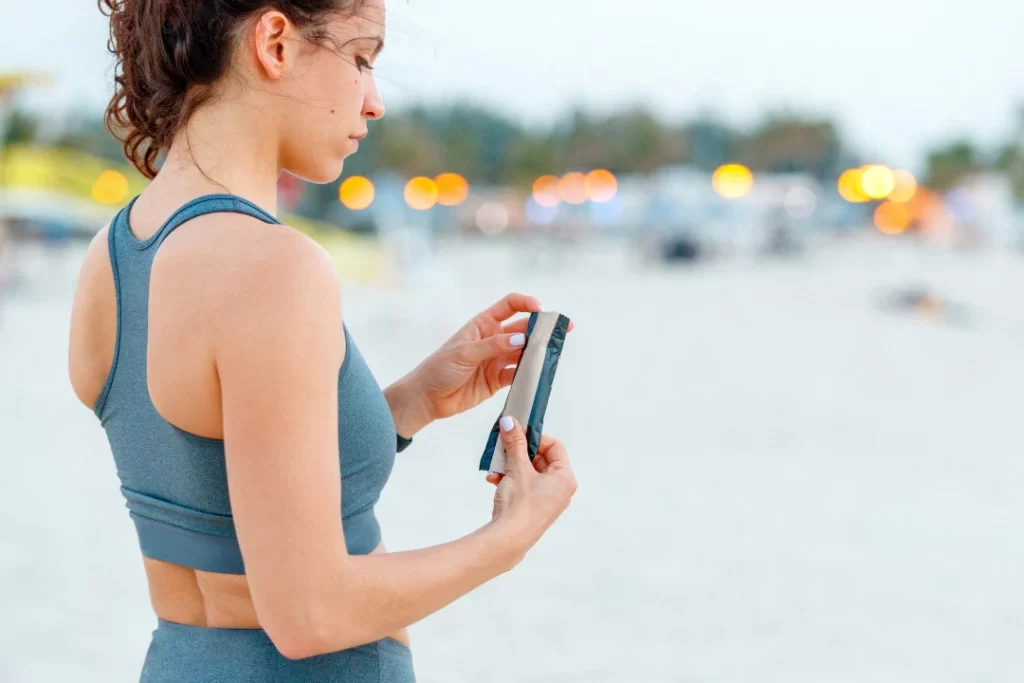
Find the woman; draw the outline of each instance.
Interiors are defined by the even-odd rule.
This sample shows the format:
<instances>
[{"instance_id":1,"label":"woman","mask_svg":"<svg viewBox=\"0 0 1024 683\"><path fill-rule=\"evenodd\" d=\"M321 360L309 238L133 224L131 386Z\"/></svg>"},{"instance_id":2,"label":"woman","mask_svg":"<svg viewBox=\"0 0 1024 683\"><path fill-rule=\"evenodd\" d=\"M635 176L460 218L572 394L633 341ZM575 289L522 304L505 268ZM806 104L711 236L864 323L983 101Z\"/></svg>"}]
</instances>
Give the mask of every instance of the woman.
<instances>
[{"instance_id":1,"label":"woman","mask_svg":"<svg viewBox=\"0 0 1024 683\"><path fill-rule=\"evenodd\" d=\"M342 319L343 307L334 265L317 244L274 219L277 177L284 170L315 183L331 182L384 109L371 70L384 42L383 0L103 0L111 18L111 49L119 62L108 122L125 143L126 154L153 182L94 240L83 265L72 314L69 368L74 391L99 417L110 441L124 495L137 530L157 621L142 673L142 682L319 681L414 681L406 627L515 566L568 505L576 486L564 447L547 436L531 463L519 424L502 425L510 463L506 477L488 476L497 485L491 522L461 540L416 551L385 554L373 509L399 450L430 421L468 410L510 383L523 341L525 319L502 325L518 312L540 310L535 298L512 294L479 315L400 381L381 392Z\"/></svg>"}]
</instances>

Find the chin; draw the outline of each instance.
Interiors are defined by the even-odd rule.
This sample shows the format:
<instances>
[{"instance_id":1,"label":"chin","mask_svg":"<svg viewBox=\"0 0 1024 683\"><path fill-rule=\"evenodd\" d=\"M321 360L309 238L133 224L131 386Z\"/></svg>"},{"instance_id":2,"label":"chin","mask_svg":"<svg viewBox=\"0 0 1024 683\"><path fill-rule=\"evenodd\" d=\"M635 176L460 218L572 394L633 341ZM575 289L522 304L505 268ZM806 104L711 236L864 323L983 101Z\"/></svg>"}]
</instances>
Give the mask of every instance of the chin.
<instances>
[{"instance_id":1,"label":"chin","mask_svg":"<svg viewBox=\"0 0 1024 683\"><path fill-rule=\"evenodd\" d=\"M320 158L313 162L294 168L285 168L289 173L304 181L316 184L327 184L335 181L342 175L344 163L344 158L327 160Z\"/></svg>"}]
</instances>

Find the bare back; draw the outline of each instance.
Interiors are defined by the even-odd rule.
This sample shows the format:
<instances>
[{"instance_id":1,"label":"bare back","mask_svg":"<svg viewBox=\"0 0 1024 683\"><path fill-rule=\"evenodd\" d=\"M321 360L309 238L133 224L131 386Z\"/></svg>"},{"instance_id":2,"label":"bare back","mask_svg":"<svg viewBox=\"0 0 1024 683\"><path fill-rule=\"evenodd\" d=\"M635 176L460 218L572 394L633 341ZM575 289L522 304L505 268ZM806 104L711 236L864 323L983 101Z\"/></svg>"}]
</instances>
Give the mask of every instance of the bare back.
<instances>
[{"instance_id":1,"label":"bare back","mask_svg":"<svg viewBox=\"0 0 1024 683\"><path fill-rule=\"evenodd\" d=\"M290 243L307 238L283 226L265 224L248 216L217 214L195 218L176 230L161 248L153 265L149 297L148 390L153 405L163 418L179 429L209 439L224 439L220 378L214 360L216 319L224 313L225 300L217 295L244 270L262 262L287 257ZM90 410L97 402L113 363L117 339L117 306L113 272L107 247L107 227L93 240L83 264L73 306L69 352L69 372L76 395ZM229 628L261 628L246 576L204 571L143 557L153 609L163 620L198 626ZM144 193L131 213L131 229L136 238L145 239L154 234L175 208L189 198L168 196L152 199ZM390 636L408 645L406 628ZM382 543L373 553L386 552Z\"/></svg>"}]
</instances>

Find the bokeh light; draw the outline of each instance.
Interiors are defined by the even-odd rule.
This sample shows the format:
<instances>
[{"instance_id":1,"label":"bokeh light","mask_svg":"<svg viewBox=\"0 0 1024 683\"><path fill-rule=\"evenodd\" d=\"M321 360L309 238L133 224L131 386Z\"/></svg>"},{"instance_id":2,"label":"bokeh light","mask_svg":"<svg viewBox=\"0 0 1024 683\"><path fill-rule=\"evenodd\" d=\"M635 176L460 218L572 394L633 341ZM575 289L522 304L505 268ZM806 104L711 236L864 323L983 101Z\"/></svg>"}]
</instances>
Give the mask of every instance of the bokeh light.
<instances>
[{"instance_id":1,"label":"bokeh light","mask_svg":"<svg viewBox=\"0 0 1024 683\"><path fill-rule=\"evenodd\" d=\"M864 168L860 181L860 191L870 199L880 200L886 198L894 189L896 184L894 173L888 167L881 165L871 165Z\"/></svg>"},{"instance_id":2,"label":"bokeh light","mask_svg":"<svg viewBox=\"0 0 1024 683\"><path fill-rule=\"evenodd\" d=\"M968 222L975 220L978 214L978 207L975 199L970 192L962 188L954 188L947 193L944 198L943 204L949 216L955 221Z\"/></svg>"},{"instance_id":3,"label":"bokeh light","mask_svg":"<svg viewBox=\"0 0 1024 683\"><path fill-rule=\"evenodd\" d=\"M484 234L493 235L502 232L509 225L509 215L507 210L501 203L483 203L477 211L475 217L477 226Z\"/></svg>"},{"instance_id":4,"label":"bokeh light","mask_svg":"<svg viewBox=\"0 0 1024 683\"><path fill-rule=\"evenodd\" d=\"M528 219L533 223L537 225L548 225L553 222L558 212L558 208L557 204L553 206L546 206L539 204L533 196L526 200L525 207L525 212Z\"/></svg>"},{"instance_id":5,"label":"bokeh light","mask_svg":"<svg viewBox=\"0 0 1024 683\"><path fill-rule=\"evenodd\" d=\"M838 181L838 190L843 199L852 203L864 203L870 201L870 198L864 194L861 188L861 181L863 173L861 168L846 170L840 177Z\"/></svg>"},{"instance_id":6,"label":"bokeh light","mask_svg":"<svg viewBox=\"0 0 1024 683\"><path fill-rule=\"evenodd\" d=\"M588 197L586 181L586 177L583 173L577 172L571 172L564 175L559 182L559 194L562 200L569 204L578 205L585 203Z\"/></svg>"},{"instance_id":7,"label":"bokeh light","mask_svg":"<svg viewBox=\"0 0 1024 683\"><path fill-rule=\"evenodd\" d=\"M405 187L404 194L405 200L410 207L416 210L427 210L433 207L437 202L439 193L437 184L431 178L420 176L410 179Z\"/></svg>"},{"instance_id":8,"label":"bokeh light","mask_svg":"<svg viewBox=\"0 0 1024 683\"><path fill-rule=\"evenodd\" d=\"M809 188L802 186L796 186L789 189L786 193L783 202L784 207L787 213L796 218L807 218L813 214L817 206L818 200L814 191Z\"/></svg>"},{"instance_id":9,"label":"bokeh light","mask_svg":"<svg viewBox=\"0 0 1024 683\"><path fill-rule=\"evenodd\" d=\"M753 173L746 167L739 164L727 164L718 168L713 175L712 182L715 192L724 198L733 199L739 199L749 194L753 186Z\"/></svg>"},{"instance_id":10,"label":"bokeh light","mask_svg":"<svg viewBox=\"0 0 1024 683\"><path fill-rule=\"evenodd\" d=\"M604 202L592 202L589 207L591 216L596 223L603 226L613 225L619 222L622 217L624 208L622 199L618 195Z\"/></svg>"},{"instance_id":11,"label":"bokeh light","mask_svg":"<svg viewBox=\"0 0 1024 683\"><path fill-rule=\"evenodd\" d=\"M369 207L373 202L375 198L375 189L373 183L367 178L360 176L353 176L346 179L341 185L339 189L339 198L342 204L347 208L351 210L363 210Z\"/></svg>"},{"instance_id":12,"label":"bokeh light","mask_svg":"<svg viewBox=\"0 0 1024 683\"><path fill-rule=\"evenodd\" d=\"M893 172L895 184L893 190L888 194L888 200L899 203L905 203L910 201L914 196L917 191L918 187L917 181L911 172L904 170L898 170Z\"/></svg>"},{"instance_id":13,"label":"bokeh light","mask_svg":"<svg viewBox=\"0 0 1024 683\"><path fill-rule=\"evenodd\" d=\"M551 175L545 175L536 179L532 188L532 195L537 204L543 207L553 207L560 203L559 182L558 177Z\"/></svg>"},{"instance_id":14,"label":"bokeh light","mask_svg":"<svg viewBox=\"0 0 1024 683\"><path fill-rule=\"evenodd\" d=\"M469 189L469 185L466 179L462 176L456 173L444 173L437 176L435 180L438 190L438 196L437 203L446 206L457 206L463 202L468 197Z\"/></svg>"},{"instance_id":15,"label":"bokeh light","mask_svg":"<svg viewBox=\"0 0 1024 683\"><path fill-rule=\"evenodd\" d=\"M886 201L878 206L874 214L874 222L877 229L886 234L893 235L897 235L906 231L910 224L910 214L907 205L890 201Z\"/></svg>"},{"instance_id":16,"label":"bokeh light","mask_svg":"<svg viewBox=\"0 0 1024 683\"><path fill-rule=\"evenodd\" d=\"M616 195L618 186L616 177L609 170L599 169L589 172L585 179L585 188L587 197L593 202L602 203L608 202Z\"/></svg>"},{"instance_id":17,"label":"bokeh light","mask_svg":"<svg viewBox=\"0 0 1024 683\"><path fill-rule=\"evenodd\" d=\"M910 217L912 221L927 221L935 217L936 213L940 210L942 202L938 195L931 190L925 187L918 187L914 195L906 205Z\"/></svg>"},{"instance_id":18,"label":"bokeh light","mask_svg":"<svg viewBox=\"0 0 1024 683\"><path fill-rule=\"evenodd\" d=\"M109 205L121 203L126 197L129 191L129 184L127 178L119 172L111 170L104 170L93 184L91 193L94 200L100 203Z\"/></svg>"}]
</instances>

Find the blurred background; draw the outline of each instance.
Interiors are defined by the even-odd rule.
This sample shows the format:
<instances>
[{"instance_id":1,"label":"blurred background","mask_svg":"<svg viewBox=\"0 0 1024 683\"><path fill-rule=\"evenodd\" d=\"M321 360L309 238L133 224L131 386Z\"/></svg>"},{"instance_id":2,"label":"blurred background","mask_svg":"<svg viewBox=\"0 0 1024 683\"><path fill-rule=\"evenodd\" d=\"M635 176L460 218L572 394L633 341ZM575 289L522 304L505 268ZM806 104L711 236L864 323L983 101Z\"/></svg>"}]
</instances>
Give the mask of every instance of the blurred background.
<instances>
[{"instance_id":1,"label":"blurred background","mask_svg":"<svg viewBox=\"0 0 1024 683\"><path fill-rule=\"evenodd\" d=\"M335 184L313 186L284 175L280 183L281 218L323 243L343 275L346 320L383 387L404 374L474 314L510 291L525 291L577 322L563 353L544 428L567 443L581 486L572 506L521 566L410 629L421 681L995 682L1024 678L1024 469L1024 305L1024 86L1019 49L1024 8L1007 0L825 3L803 0L715 3L528 0L510 5L442 0L390 4L387 45L375 71L389 109ZM0 681L136 681L154 622L136 541L103 431L89 410L76 402L66 375L67 334L73 286L88 241L145 183L101 125L112 82L105 19L91 2L5 2L9 30L0 59L0 472ZM389 550L423 547L468 533L489 520L492 490L475 467L505 393L473 411L427 428L400 458L378 508Z\"/></svg>"}]
</instances>

